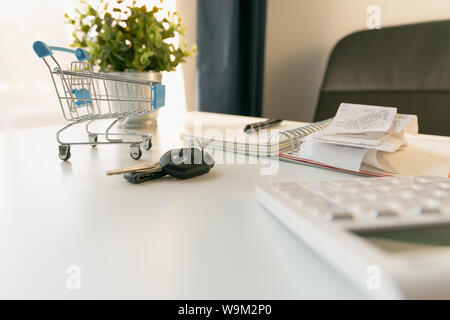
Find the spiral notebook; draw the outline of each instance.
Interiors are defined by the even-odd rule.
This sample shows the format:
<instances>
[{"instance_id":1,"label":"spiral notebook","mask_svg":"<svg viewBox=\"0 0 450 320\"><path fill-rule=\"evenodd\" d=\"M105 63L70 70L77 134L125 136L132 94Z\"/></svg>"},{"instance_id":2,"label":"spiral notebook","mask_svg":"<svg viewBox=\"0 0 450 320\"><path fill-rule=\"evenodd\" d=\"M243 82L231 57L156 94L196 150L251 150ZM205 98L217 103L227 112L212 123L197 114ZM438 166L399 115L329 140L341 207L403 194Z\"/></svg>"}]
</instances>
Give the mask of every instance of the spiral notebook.
<instances>
[{"instance_id":1,"label":"spiral notebook","mask_svg":"<svg viewBox=\"0 0 450 320\"><path fill-rule=\"evenodd\" d=\"M190 147L200 147L253 156L276 158L286 161L307 165L315 166L338 171L369 176L389 176L390 174L363 164L359 171L352 171L332 166L319 162L301 158L298 153L301 144L305 139L309 135L324 129L331 125L333 118L322 121L301 126L298 122L284 121L281 125L258 132L250 134L243 133L243 129L246 124L262 120L259 118L254 118L238 116L229 116L223 117L217 114L203 113L196 113L196 120L187 121L180 134L185 143Z\"/></svg>"},{"instance_id":2,"label":"spiral notebook","mask_svg":"<svg viewBox=\"0 0 450 320\"><path fill-rule=\"evenodd\" d=\"M328 119L323 121L300 126L297 123L294 127L289 122L282 126L274 128L268 130L267 139L260 132L259 139L255 139L258 134L246 134L242 132L243 125L238 127L236 122L227 126L227 130L231 132L227 137L226 130L214 131L218 128L208 128L202 132L206 135L195 135L188 133L180 134L190 147L195 147L202 146L208 148L252 156L273 157L278 157L282 160L307 165L315 166L338 171L369 176L389 176L393 175L363 164L359 171L352 171L332 166L308 159L302 158L298 155L300 145L308 135L317 132L326 128L330 125L333 119Z\"/></svg>"},{"instance_id":3,"label":"spiral notebook","mask_svg":"<svg viewBox=\"0 0 450 320\"><path fill-rule=\"evenodd\" d=\"M182 126L181 136L185 143L192 147L198 147L201 143L206 149L210 148L249 155L278 158L285 161L344 172L368 176L388 176L393 174L378 169L368 165L362 164L359 171L348 170L300 157L299 146L309 135L328 127L331 123L332 119L318 123L302 125L297 122L285 121L279 126L267 130L268 136L254 142L254 134L247 135L242 131L246 124L262 120L258 118L238 116L223 115L201 112L190 112L184 122ZM408 147L404 150L386 154L386 160L398 169L400 175L419 175L430 174L438 176L447 176L449 171L450 156L449 152L444 156L437 156L435 150L442 149L442 144L450 145L450 140L446 137L419 136L408 136ZM227 129L234 133L227 137L226 133Z\"/></svg>"},{"instance_id":4,"label":"spiral notebook","mask_svg":"<svg viewBox=\"0 0 450 320\"><path fill-rule=\"evenodd\" d=\"M303 126L299 126L297 122L284 121L281 125L250 134L244 133L243 129L245 125L252 122L251 118L235 116L229 116L222 118L210 115L211 119L204 121L191 122L182 130L181 135L182 139L191 147L202 145L204 147L253 156L274 157L278 157L282 152L290 150L297 147L302 141L308 135L326 128L331 124L332 119L310 124ZM255 121L261 121L260 118Z\"/></svg>"}]
</instances>

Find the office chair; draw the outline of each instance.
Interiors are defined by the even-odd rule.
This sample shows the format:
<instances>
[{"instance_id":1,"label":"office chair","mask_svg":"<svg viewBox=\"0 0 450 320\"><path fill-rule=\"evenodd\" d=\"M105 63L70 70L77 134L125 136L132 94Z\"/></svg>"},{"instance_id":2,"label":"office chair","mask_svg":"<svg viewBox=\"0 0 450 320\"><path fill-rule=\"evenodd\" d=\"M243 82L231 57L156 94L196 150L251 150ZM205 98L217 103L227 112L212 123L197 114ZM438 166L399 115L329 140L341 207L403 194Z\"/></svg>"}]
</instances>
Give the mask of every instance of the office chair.
<instances>
[{"instance_id":1,"label":"office chair","mask_svg":"<svg viewBox=\"0 0 450 320\"><path fill-rule=\"evenodd\" d=\"M418 115L420 133L450 136L450 20L446 20L356 32L347 36L339 41L331 53L320 93L318 105L315 116L315 121L322 120L333 116L341 102L366 104L397 107L399 113Z\"/></svg>"}]
</instances>

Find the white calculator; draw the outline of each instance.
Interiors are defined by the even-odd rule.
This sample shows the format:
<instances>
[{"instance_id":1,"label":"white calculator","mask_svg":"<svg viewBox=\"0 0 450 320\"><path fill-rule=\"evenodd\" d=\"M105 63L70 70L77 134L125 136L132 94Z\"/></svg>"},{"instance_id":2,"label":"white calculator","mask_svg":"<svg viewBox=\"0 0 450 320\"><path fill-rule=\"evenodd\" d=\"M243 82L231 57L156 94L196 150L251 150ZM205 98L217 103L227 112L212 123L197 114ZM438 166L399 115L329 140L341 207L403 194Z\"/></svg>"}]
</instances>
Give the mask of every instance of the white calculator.
<instances>
[{"instance_id":1,"label":"white calculator","mask_svg":"<svg viewBox=\"0 0 450 320\"><path fill-rule=\"evenodd\" d=\"M438 299L450 299L450 179L440 177L418 176L411 177L356 178L332 181L309 181L278 183L256 186L256 198L265 207L289 229L349 278L371 297L379 298Z\"/></svg>"}]
</instances>

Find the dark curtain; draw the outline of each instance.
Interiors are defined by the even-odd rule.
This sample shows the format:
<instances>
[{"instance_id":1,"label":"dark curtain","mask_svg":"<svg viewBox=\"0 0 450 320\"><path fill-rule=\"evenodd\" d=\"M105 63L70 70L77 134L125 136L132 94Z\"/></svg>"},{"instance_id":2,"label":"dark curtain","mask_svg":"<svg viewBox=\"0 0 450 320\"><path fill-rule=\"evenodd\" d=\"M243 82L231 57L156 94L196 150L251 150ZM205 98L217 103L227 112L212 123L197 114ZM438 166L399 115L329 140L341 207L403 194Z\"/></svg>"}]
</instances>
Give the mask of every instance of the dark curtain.
<instances>
[{"instance_id":1,"label":"dark curtain","mask_svg":"<svg viewBox=\"0 0 450 320\"><path fill-rule=\"evenodd\" d=\"M198 22L197 27L198 57L197 61L198 77L198 106L200 111L256 116L261 116L262 108L265 28L266 12L266 0L198 0Z\"/></svg>"}]
</instances>

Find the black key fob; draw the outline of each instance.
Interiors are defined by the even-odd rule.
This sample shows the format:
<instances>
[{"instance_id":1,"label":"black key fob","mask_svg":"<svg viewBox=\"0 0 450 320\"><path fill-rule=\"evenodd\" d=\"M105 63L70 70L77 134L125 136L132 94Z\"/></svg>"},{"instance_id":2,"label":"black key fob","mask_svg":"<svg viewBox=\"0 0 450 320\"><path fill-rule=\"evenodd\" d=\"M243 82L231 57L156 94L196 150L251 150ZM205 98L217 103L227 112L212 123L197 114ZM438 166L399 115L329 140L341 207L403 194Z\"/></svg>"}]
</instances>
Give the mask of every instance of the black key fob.
<instances>
[{"instance_id":1,"label":"black key fob","mask_svg":"<svg viewBox=\"0 0 450 320\"><path fill-rule=\"evenodd\" d=\"M174 149L167 152L160 158L160 162L166 173L179 179L188 179L208 173L214 166L214 160L212 156L198 148L182 148L180 149Z\"/></svg>"}]
</instances>

